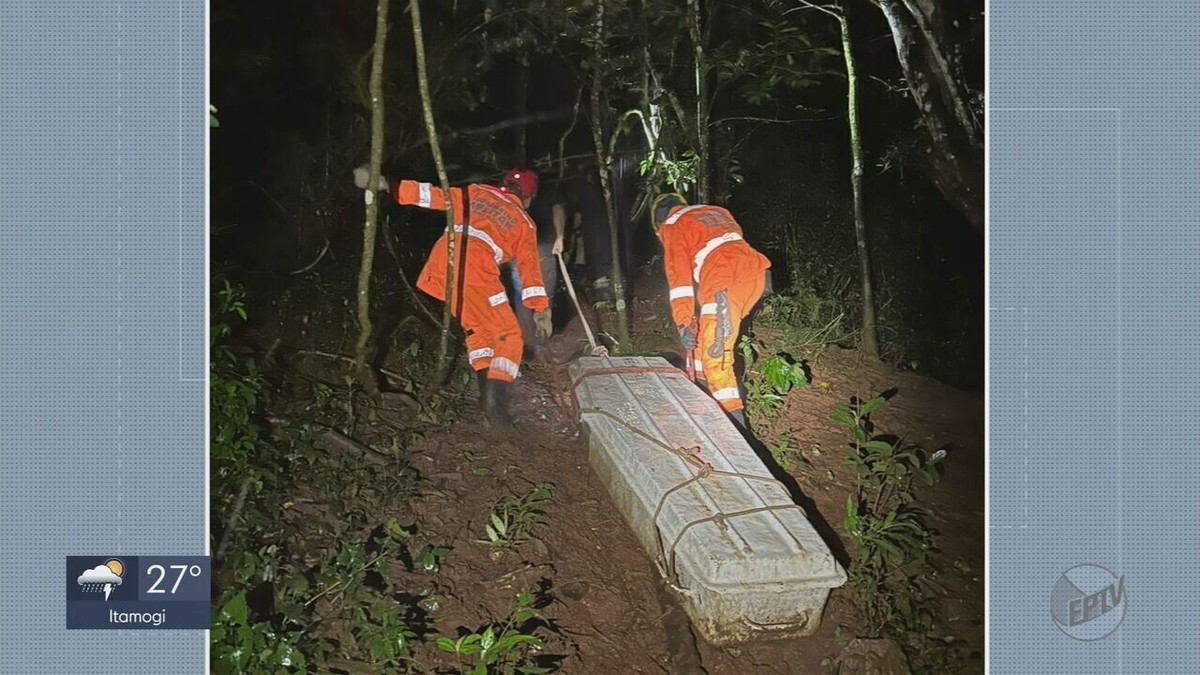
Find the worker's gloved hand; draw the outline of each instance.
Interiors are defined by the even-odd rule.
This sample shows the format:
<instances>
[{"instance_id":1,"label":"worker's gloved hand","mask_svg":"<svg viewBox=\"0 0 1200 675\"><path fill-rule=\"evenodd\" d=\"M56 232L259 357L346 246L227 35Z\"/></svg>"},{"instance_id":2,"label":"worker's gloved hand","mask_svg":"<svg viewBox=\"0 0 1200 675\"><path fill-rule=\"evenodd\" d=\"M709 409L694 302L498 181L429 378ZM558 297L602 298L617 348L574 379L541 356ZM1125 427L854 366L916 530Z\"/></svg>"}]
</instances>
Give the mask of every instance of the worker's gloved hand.
<instances>
[{"instance_id":1,"label":"worker's gloved hand","mask_svg":"<svg viewBox=\"0 0 1200 675\"><path fill-rule=\"evenodd\" d=\"M551 309L535 313L534 317L537 330L537 336L543 339L551 337L553 330Z\"/></svg>"},{"instance_id":2,"label":"worker's gloved hand","mask_svg":"<svg viewBox=\"0 0 1200 675\"><path fill-rule=\"evenodd\" d=\"M678 327L681 344L686 349L690 350L695 348L697 344L697 339L695 327L689 326L680 326Z\"/></svg>"},{"instance_id":3,"label":"worker's gloved hand","mask_svg":"<svg viewBox=\"0 0 1200 675\"><path fill-rule=\"evenodd\" d=\"M564 241L562 237L557 237L553 243L551 251L553 255L562 255L564 248Z\"/></svg>"}]
</instances>

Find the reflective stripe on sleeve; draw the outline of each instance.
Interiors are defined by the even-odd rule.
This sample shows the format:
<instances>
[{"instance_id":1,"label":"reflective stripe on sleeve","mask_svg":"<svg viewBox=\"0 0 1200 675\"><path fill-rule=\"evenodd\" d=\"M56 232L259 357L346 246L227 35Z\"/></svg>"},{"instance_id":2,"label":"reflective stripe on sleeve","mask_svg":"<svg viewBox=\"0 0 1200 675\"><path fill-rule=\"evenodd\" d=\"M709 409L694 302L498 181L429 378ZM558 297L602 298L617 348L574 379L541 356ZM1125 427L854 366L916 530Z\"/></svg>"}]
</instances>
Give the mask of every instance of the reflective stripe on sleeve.
<instances>
[{"instance_id":1,"label":"reflective stripe on sleeve","mask_svg":"<svg viewBox=\"0 0 1200 675\"><path fill-rule=\"evenodd\" d=\"M470 352L468 357L471 362L478 361L476 360L492 357L494 353L492 348L480 348Z\"/></svg>"},{"instance_id":2,"label":"reflective stripe on sleeve","mask_svg":"<svg viewBox=\"0 0 1200 675\"><path fill-rule=\"evenodd\" d=\"M534 297L544 297L548 294L543 286L533 286L522 290L522 300Z\"/></svg>"},{"instance_id":3,"label":"reflective stripe on sleeve","mask_svg":"<svg viewBox=\"0 0 1200 675\"><path fill-rule=\"evenodd\" d=\"M725 400L738 399L740 395L738 387L726 387L728 388L719 389L713 392L712 393L713 398L719 401Z\"/></svg>"},{"instance_id":4,"label":"reflective stripe on sleeve","mask_svg":"<svg viewBox=\"0 0 1200 675\"><path fill-rule=\"evenodd\" d=\"M693 286L690 285L686 286L680 286L669 289L669 299L672 300L689 297L694 297L695 293Z\"/></svg>"},{"instance_id":5,"label":"reflective stripe on sleeve","mask_svg":"<svg viewBox=\"0 0 1200 675\"><path fill-rule=\"evenodd\" d=\"M489 297L488 300L489 304L494 307L504 303L507 299L505 292L501 292L496 294Z\"/></svg>"},{"instance_id":6,"label":"reflective stripe on sleeve","mask_svg":"<svg viewBox=\"0 0 1200 675\"><path fill-rule=\"evenodd\" d=\"M491 363L491 368L506 373L514 378L518 377L519 373L519 366L511 360L505 357L495 357Z\"/></svg>"},{"instance_id":7,"label":"reflective stripe on sleeve","mask_svg":"<svg viewBox=\"0 0 1200 675\"><path fill-rule=\"evenodd\" d=\"M431 205L431 183L418 183L418 206L425 208L429 208Z\"/></svg>"},{"instance_id":8,"label":"reflective stripe on sleeve","mask_svg":"<svg viewBox=\"0 0 1200 675\"><path fill-rule=\"evenodd\" d=\"M716 303L708 303L701 305L700 312L701 315L715 315L717 311L717 307Z\"/></svg>"}]
</instances>

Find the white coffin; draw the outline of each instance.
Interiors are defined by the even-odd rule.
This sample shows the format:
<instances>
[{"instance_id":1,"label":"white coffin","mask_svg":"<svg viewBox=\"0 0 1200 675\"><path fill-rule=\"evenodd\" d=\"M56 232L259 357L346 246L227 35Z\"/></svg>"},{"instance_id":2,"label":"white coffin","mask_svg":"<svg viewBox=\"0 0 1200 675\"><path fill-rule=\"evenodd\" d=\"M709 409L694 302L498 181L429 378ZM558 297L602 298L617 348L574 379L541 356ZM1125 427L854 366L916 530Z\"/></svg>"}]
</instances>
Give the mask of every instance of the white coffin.
<instances>
[{"instance_id":1,"label":"white coffin","mask_svg":"<svg viewBox=\"0 0 1200 675\"><path fill-rule=\"evenodd\" d=\"M845 583L845 573L782 484L775 480L717 403L661 357L583 357L571 365L570 373L581 420L589 441L589 461L636 536L667 579L683 597L683 604L699 633L713 645L734 644L759 638L809 635L817 629L830 589Z\"/></svg>"}]
</instances>

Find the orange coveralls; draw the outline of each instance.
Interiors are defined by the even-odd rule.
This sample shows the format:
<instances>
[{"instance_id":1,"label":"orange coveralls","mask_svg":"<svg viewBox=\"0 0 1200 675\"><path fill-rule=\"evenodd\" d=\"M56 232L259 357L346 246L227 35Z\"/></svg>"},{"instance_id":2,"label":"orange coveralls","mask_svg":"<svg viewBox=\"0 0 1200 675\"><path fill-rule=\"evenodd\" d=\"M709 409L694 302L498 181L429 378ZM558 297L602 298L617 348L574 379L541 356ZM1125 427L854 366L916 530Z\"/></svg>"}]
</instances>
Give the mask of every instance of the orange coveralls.
<instances>
[{"instance_id":1,"label":"orange coveralls","mask_svg":"<svg viewBox=\"0 0 1200 675\"><path fill-rule=\"evenodd\" d=\"M492 186L475 184L465 188L469 196L468 227L462 225L464 187L450 189L455 216L455 277L452 288L462 288L463 292L452 298L452 312L464 329L470 365L474 371L488 370L488 378L512 383L518 375L523 351L522 335L500 278L499 265L514 259L524 285L521 302L535 313L545 310L549 306L539 264L535 227L516 195ZM445 232L433 246L416 286L438 300L446 301L447 241ZM446 209L445 195L439 187L411 180L401 180L395 189L394 197L399 204L438 210Z\"/></svg>"},{"instance_id":2,"label":"orange coveralls","mask_svg":"<svg viewBox=\"0 0 1200 675\"><path fill-rule=\"evenodd\" d=\"M727 413L744 408L734 370L734 349L742 321L762 296L765 284L765 270L770 267L770 261L743 240L741 228L727 209L709 204L674 207L657 231L662 243L672 316L676 326L694 326L696 303L700 304L697 346L693 351L697 381L706 383L712 395Z\"/></svg>"}]
</instances>

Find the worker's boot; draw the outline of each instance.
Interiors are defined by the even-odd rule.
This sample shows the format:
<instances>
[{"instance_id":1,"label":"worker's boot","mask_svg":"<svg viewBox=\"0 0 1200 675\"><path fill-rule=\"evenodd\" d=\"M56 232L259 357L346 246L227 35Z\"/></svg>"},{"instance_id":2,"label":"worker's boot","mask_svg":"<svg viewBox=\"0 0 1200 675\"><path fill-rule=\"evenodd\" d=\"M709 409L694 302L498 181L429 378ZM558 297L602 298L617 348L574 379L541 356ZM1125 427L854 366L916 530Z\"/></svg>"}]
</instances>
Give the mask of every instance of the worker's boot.
<instances>
[{"instance_id":1,"label":"worker's boot","mask_svg":"<svg viewBox=\"0 0 1200 675\"><path fill-rule=\"evenodd\" d=\"M593 283L593 292L596 302L612 302L616 299L613 290L607 277L598 277Z\"/></svg>"},{"instance_id":2,"label":"worker's boot","mask_svg":"<svg viewBox=\"0 0 1200 675\"><path fill-rule=\"evenodd\" d=\"M476 381L479 393L479 406L481 410L486 410L486 402L487 380L488 368L475 371Z\"/></svg>"},{"instance_id":3,"label":"worker's boot","mask_svg":"<svg viewBox=\"0 0 1200 675\"><path fill-rule=\"evenodd\" d=\"M739 409L728 413L728 415L738 428L744 431L747 429L747 422L744 409Z\"/></svg>"},{"instance_id":4,"label":"worker's boot","mask_svg":"<svg viewBox=\"0 0 1200 675\"><path fill-rule=\"evenodd\" d=\"M513 425L508 410L508 394L512 383L494 379L488 379L484 388L484 409L488 418L495 427L502 429L512 429Z\"/></svg>"}]
</instances>

